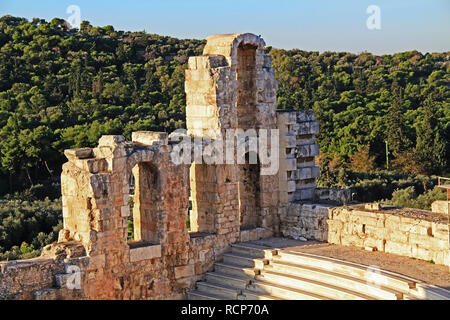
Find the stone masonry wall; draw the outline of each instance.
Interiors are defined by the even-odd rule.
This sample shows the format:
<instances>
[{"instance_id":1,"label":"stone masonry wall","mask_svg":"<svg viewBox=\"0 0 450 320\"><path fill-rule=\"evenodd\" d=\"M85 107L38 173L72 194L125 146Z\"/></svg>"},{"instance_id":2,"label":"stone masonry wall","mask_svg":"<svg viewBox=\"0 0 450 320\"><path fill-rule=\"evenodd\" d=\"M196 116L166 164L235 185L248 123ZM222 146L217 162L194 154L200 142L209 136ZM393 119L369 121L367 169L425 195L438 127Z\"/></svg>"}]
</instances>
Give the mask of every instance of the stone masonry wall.
<instances>
[{"instance_id":1,"label":"stone masonry wall","mask_svg":"<svg viewBox=\"0 0 450 320\"><path fill-rule=\"evenodd\" d=\"M62 272L63 266L57 263L52 259L41 259L37 258L21 262L16 261L7 263L5 262L0 263L1 268L0 279L0 300L29 300L34 298L34 292L40 289L48 287L52 287L54 279L54 274Z\"/></svg>"},{"instance_id":2,"label":"stone masonry wall","mask_svg":"<svg viewBox=\"0 0 450 320\"><path fill-rule=\"evenodd\" d=\"M295 239L325 241L329 243L362 248L372 251L380 251L433 262L439 264L450 265L449 228L447 221L447 215L443 212L433 212L422 210L403 208L390 209L377 207L375 211L371 209L371 204L367 204L367 208L363 204L347 206L334 205L329 203L304 203L296 202L288 205L286 209L280 217L281 224L280 229L283 236ZM320 193L324 201L330 201L324 197L323 189ZM339 192L335 190L332 195L333 200Z\"/></svg>"},{"instance_id":3,"label":"stone masonry wall","mask_svg":"<svg viewBox=\"0 0 450 320\"><path fill-rule=\"evenodd\" d=\"M349 190L317 189L315 181L319 174L313 158L320 152L314 138L319 128L312 111L277 111L276 97L278 85L271 67L271 58L264 53L265 42L256 35L246 33L209 36L202 56L190 57L185 76L187 133L177 136L181 138L226 138L228 130L252 130L258 133L272 129L279 130L279 172L269 175L258 174L267 164L199 163L198 158L192 163L175 164L170 155L180 142L170 141L168 133L154 132L133 132L131 142L119 135L101 136L97 148L78 148L64 151L68 161L62 167L61 182L64 225L57 243L45 247L40 258L20 261L0 262L0 299L184 299L187 291L194 286L233 243L281 235L298 239L311 239L384 251L449 265L449 226L441 221L421 217L411 218L398 212L366 210L356 206L336 207L351 200ZM128 225L131 219L134 227L133 239L128 239ZM190 213L191 230L187 230L186 219ZM267 151L273 142L269 137ZM189 200L193 204L189 214Z\"/></svg>"},{"instance_id":4,"label":"stone masonry wall","mask_svg":"<svg viewBox=\"0 0 450 320\"><path fill-rule=\"evenodd\" d=\"M97 147L65 150L68 162L63 165L61 180L64 225L57 243L44 248L41 258L23 261L1 262L0 299L180 299L186 297L186 291L195 285L230 246L234 242L261 239L278 233L278 211L279 205L278 174L261 176L252 182L242 176L242 165L230 164L205 165L199 164L174 164L170 158L171 152L178 144L170 141L167 133L151 132L133 132L131 141L126 141L123 136L102 136ZM192 137L211 137L211 129L225 137L226 129L277 129L276 108L277 83L270 65L270 58L264 54L265 43L261 38L251 34L209 36L202 57L190 57L186 77L186 107L188 134ZM258 190L258 196L246 195L251 203L257 201L253 215L243 219L246 210L240 204L242 199L238 196L245 190ZM192 232L187 231L186 221L190 198L192 202L191 218ZM128 224L131 216L134 227L133 239L128 240ZM254 189L248 187L247 182L253 183ZM130 199L135 203L130 211ZM69 284L77 278L75 287Z\"/></svg>"},{"instance_id":5,"label":"stone masonry wall","mask_svg":"<svg viewBox=\"0 0 450 320\"><path fill-rule=\"evenodd\" d=\"M292 203L288 205L285 213L280 216L281 225L280 227L282 236L295 239L309 240L327 241L328 237L328 228L327 221L330 208L334 207L332 205L311 203L298 203Z\"/></svg>"},{"instance_id":6,"label":"stone masonry wall","mask_svg":"<svg viewBox=\"0 0 450 320\"><path fill-rule=\"evenodd\" d=\"M280 204L285 206L296 201L312 200L314 196L314 191L316 188L316 178L319 176L320 170L315 164L315 156L319 155L319 146L315 140L315 136L319 131L319 127L314 117L314 112L310 110L296 111L288 111L278 110L277 115L278 127L280 131L280 171L279 175L280 195Z\"/></svg>"},{"instance_id":7,"label":"stone masonry wall","mask_svg":"<svg viewBox=\"0 0 450 320\"><path fill-rule=\"evenodd\" d=\"M271 65L271 58L264 53L265 44L263 39L253 34L238 34L216 35L208 37L203 55L189 58L185 87L186 95L186 122L189 135L195 138L225 139L230 137L235 140L237 130L254 130L257 134L260 129L268 130L277 128L276 115L276 101L277 85ZM228 244L239 240L241 230L263 228L265 237L278 233L278 175L259 175L254 179L249 179L247 164L237 164L235 153L234 164L220 163L206 165L195 161L191 166L191 229L195 231L216 234L221 242ZM258 168L251 167L256 173ZM270 151L270 138L268 147Z\"/></svg>"},{"instance_id":8,"label":"stone masonry wall","mask_svg":"<svg viewBox=\"0 0 450 320\"><path fill-rule=\"evenodd\" d=\"M217 236L191 238L186 228L186 218L188 206L188 165L173 165L168 157L172 146L167 143L167 135L150 132L133 133L133 142L126 142L122 136L102 136L98 147L93 149L85 148L65 151L69 161L64 165L62 177L64 224L58 243L45 247L41 258L1 263L0 286L0 298L9 299L174 299L184 298L186 292L208 269L228 244L219 241ZM141 163L151 163L157 170L159 199L153 203L157 212L156 221L139 225L143 228L149 227L151 232L156 226L158 239L140 239L136 241L127 240L128 217L131 213L129 205L129 179L132 168ZM67 281L72 274L73 266L80 277L80 285L78 289L67 288ZM149 214L148 209L142 208L134 213L135 220L141 215ZM138 179L149 173L144 170L138 175ZM142 237L148 233L142 229Z\"/></svg>"},{"instance_id":9,"label":"stone masonry wall","mask_svg":"<svg viewBox=\"0 0 450 320\"><path fill-rule=\"evenodd\" d=\"M411 212L418 212L413 209L369 210L363 206L355 206L330 208L328 216L328 243L352 246L405 256L450 266L449 245L449 228L445 215L434 215L430 212L424 211L419 212L420 215L411 215Z\"/></svg>"}]
</instances>

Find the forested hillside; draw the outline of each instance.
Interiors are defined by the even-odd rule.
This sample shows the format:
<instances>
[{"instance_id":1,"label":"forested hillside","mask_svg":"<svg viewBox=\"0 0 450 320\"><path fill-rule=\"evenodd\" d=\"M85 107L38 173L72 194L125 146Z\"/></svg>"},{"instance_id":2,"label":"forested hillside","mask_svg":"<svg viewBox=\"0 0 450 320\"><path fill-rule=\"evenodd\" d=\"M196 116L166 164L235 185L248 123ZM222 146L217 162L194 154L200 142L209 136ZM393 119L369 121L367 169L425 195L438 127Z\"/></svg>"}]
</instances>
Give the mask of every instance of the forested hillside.
<instances>
[{"instance_id":1,"label":"forested hillside","mask_svg":"<svg viewBox=\"0 0 450 320\"><path fill-rule=\"evenodd\" d=\"M68 27L64 20L56 18L49 22L39 19L28 20L5 15L0 20L0 198L17 199L2 202L0 214L0 251L13 250L6 256L12 258L32 252L44 244L55 240L56 232L53 212L60 210L55 202L43 222L33 221L32 233L21 231L22 236L12 241L10 233L30 211L32 204L22 201L24 197L30 200L58 197L58 184L64 149L95 145L102 134L124 134L129 140L131 132L139 130L171 131L185 126L184 70L189 56L201 55L205 41L180 39L141 32L116 31L112 26L94 27L84 20L79 31ZM321 185L359 188L359 194L365 196L365 184L382 190L370 199L375 200L390 198L395 188L411 188L402 196L411 198L432 188L435 180L416 175L449 174L450 168L450 52L425 54L416 51L379 56L364 52L360 54L275 49L268 46L267 51L273 58L273 67L279 83L278 102L282 109L313 109L320 124L319 142L321 150ZM29 239L30 234L35 235L39 225L46 226L38 240ZM389 148L390 171L380 171L386 169L386 140ZM36 210L42 212L44 205L36 201Z\"/></svg>"},{"instance_id":2,"label":"forested hillside","mask_svg":"<svg viewBox=\"0 0 450 320\"><path fill-rule=\"evenodd\" d=\"M386 154L385 141L387 141L394 169L408 173L440 174L448 170L450 150L448 143L450 136L450 52L442 53L424 54L416 51L379 56L368 53L359 54L327 52L322 53L293 50L282 50L272 49L273 64L279 84L279 107L284 108L304 108L313 109L320 123L319 143L323 153L340 157L351 163L353 168L359 171L367 171L384 166Z\"/></svg>"},{"instance_id":3,"label":"forested hillside","mask_svg":"<svg viewBox=\"0 0 450 320\"><path fill-rule=\"evenodd\" d=\"M101 134L123 134L128 137L135 130L171 130L184 126L184 70L189 56L201 54L204 41L182 40L140 32L130 33L115 31L112 26L94 27L84 21L79 32L67 28L64 20L55 18L50 23L38 19L28 22L24 19L7 16L0 19L0 137L2 141L0 152L3 193L28 186L43 178L59 172L65 148L94 146ZM369 53L356 54L327 52L322 53L268 48L279 83L279 108L313 108L320 123L319 143L324 154L341 157L346 163L355 151L360 158L367 147L368 161L362 161L363 168L358 168L357 158L353 162L353 169L371 170L385 165L385 141L388 141L394 168L411 173L437 174L446 171L446 162L450 151L447 145L450 129L450 53L424 54L415 51L375 57Z\"/></svg>"}]
</instances>

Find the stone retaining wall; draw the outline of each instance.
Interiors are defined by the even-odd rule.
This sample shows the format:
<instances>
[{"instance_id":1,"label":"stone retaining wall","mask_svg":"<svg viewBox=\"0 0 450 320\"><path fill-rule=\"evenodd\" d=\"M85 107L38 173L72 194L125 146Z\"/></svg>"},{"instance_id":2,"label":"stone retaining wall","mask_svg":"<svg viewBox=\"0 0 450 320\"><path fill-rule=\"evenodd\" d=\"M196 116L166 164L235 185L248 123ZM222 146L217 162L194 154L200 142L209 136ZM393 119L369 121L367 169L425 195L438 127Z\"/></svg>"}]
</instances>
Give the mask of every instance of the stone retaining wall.
<instances>
[{"instance_id":1,"label":"stone retaining wall","mask_svg":"<svg viewBox=\"0 0 450 320\"><path fill-rule=\"evenodd\" d=\"M447 223L440 219L434 219L425 212L423 218L403 216L402 212L410 211L412 209L405 209L389 210L390 213L386 213L382 210L378 211L365 210L357 206L339 207L330 209L327 222L328 226L328 243L352 246L410 257L450 266L449 247L449 228Z\"/></svg>"},{"instance_id":2,"label":"stone retaining wall","mask_svg":"<svg viewBox=\"0 0 450 320\"><path fill-rule=\"evenodd\" d=\"M280 229L283 236L296 239L325 241L329 243L362 248L373 251L378 251L400 255L432 262L437 264L450 265L449 248L449 228L445 214L434 213L429 211L405 208L372 210L365 209L364 205L340 206L335 206L328 204L298 203L291 203L280 216L281 225Z\"/></svg>"},{"instance_id":3,"label":"stone retaining wall","mask_svg":"<svg viewBox=\"0 0 450 320\"><path fill-rule=\"evenodd\" d=\"M33 293L37 290L52 286L54 279L53 275L63 271L63 266L57 263L52 259L29 259L31 260L21 261L4 262L0 263L1 268L0 279L0 300L15 300L34 299Z\"/></svg>"},{"instance_id":4,"label":"stone retaining wall","mask_svg":"<svg viewBox=\"0 0 450 320\"><path fill-rule=\"evenodd\" d=\"M323 241L327 241L328 233L328 227L326 222L328 218L329 210L332 206L324 204L298 203L292 203L287 206L286 211L280 216L281 226L281 232L283 236L298 240L302 238Z\"/></svg>"},{"instance_id":5,"label":"stone retaining wall","mask_svg":"<svg viewBox=\"0 0 450 320\"><path fill-rule=\"evenodd\" d=\"M256 173L265 168L262 161L256 164L216 163L205 165L200 161L178 163L172 159L174 148L182 149L182 141L173 141L166 132L132 132L131 142L119 135L101 136L97 148L84 148L65 150L68 162L64 164L61 177L63 224L57 244L44 248L44 258L21 262L3 262L0 277L0 299L184 299L186 294L231 244L243 240L254 240L278 234L278 212L279 206L278 173L262 175ZM252 34L210 36L201 57L190 57L186 74L186 121L188 131L184 138L211 138L226 137L226 129L260 130L277 129L276 100L277 85L269 56L265 56L263 39ZM80 279L79 289L68 289L68 280L74 277L73 270ZM190 222L192 230L187 229L186 220L189 210L189 197L192 205ZM74 256L66 249L75 246L83 249ZM128 226L133 225L133 236L128 234ZM271 150L272 137L266 150ZM210 136L211 130L218 134Z\"/></svg>"}]
</instances>

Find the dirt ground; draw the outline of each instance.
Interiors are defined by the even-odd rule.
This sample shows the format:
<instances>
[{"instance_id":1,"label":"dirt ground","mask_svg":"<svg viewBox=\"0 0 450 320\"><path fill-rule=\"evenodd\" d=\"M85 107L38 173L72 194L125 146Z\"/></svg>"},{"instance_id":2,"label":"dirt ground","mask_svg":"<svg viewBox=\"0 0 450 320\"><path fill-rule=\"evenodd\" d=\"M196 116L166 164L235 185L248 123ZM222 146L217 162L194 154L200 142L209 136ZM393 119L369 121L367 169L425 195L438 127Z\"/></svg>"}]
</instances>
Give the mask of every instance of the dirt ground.
<instances>
[{"instance_id":1,"label":"dirt ground","mask_svg":"<svg viewBox=\"0 0 450 320\"><path fill-rule=\"evenodd\" d=\"M269 239L253 241L253 243L274 248L283 248L288 250L309 253L342 260L369 266L378 266L380 269L400 274L430 284L442 287L450 291L450 270L449 266L437 265L429 262L402 256L380 252L370 252L362 249L312 241L306 241L306 242L283 238L271 238Z\"/></svg>"}]
</instances>

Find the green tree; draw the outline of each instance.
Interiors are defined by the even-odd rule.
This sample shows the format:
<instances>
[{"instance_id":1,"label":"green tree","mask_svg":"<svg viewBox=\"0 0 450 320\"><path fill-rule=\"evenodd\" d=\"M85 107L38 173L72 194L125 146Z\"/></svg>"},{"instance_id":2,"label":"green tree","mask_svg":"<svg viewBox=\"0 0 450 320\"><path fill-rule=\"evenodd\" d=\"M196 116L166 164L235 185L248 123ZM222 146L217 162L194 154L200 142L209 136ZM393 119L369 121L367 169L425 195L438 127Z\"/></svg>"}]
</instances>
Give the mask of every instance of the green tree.
<instances>
[{"instance_id":1,"label":"green tree","mask_svg":"<svg viewBox=\"0 0 450 320\"><path fill-rule=\"evenodd\" d=\"M432 96L433 95L428 95L423 104L423 118L417 127L417 141L415 151L421 160L429 163L428 173L441 172L445 168L446 164L445 151L446 153L446 142L444 139L444 135L442 127L439 120L439 110L438 105Z\"/></svg>"},{"instance_id":2,"label":"green tree","mask_svg":"<svg viewBox=\"0 0 450 320\"><path fill-rule=\"evenodd\" d=\"M398 154L403 151L409 148L410 144L405 135L405 128L403 116L402 116L404 112L403 107L403 90L398 84L395 80L391 88L393 97L390 105L385 116L386 120L386 134L385 138L388 143L389 149L393 154Z\"/></svg>"}]
</instances>

